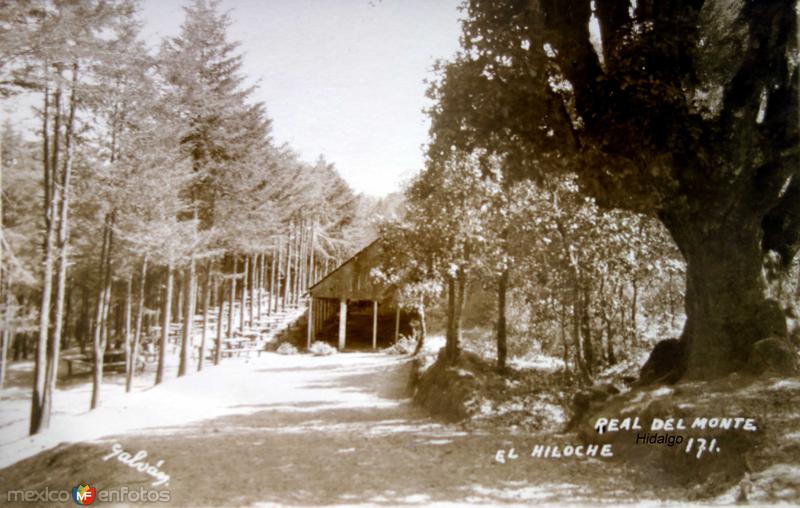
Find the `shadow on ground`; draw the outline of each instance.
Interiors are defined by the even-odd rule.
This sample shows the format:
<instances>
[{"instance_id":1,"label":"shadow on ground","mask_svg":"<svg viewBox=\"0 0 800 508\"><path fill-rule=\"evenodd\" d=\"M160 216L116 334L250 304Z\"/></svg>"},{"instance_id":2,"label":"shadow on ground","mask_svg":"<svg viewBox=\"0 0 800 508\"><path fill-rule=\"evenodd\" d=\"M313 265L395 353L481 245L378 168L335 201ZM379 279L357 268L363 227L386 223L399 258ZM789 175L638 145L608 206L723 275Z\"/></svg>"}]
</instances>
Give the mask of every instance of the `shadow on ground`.
<instances>
[{"instance_id":1,"label":"shadow on ground","mask_svg":"<svg viewBox=\"0 0 800 508\"><path fill-rule=\"evenodd\" d=\"M196 424L112 437L94 442L62 446L40 454L0 471L0 495L11 489L69 489L81 482L92 481L97 489L139 488L168 489L173 502L183 506L274 504L292 505L358 504L421 505L439 501L467 503L591 502L596 499L632 501L636 489L621 466L595 460L543 460L524 456L522 450L535 444L529 437L489 434L468 434L456 426L439 424L411 405L406 392L409 363L398 362L388 367L384 364L370 368L342 368L338 376L329 377L330 371L319 379L309 379L304 388L331 395L318 400L267 403L245 407L252 412L207 420ZM159 468L171 476L167 486L151 487L152 478L113 459L103 461L115 442L131 453L144 449L151 465L163 460ZM522 456L515 463L499 464L494 460L497 448L517 446ZM351 404L348 392L373 396L375 404ZM268 369L272 375L281 369Z\"/></svg>"}]
</instances>

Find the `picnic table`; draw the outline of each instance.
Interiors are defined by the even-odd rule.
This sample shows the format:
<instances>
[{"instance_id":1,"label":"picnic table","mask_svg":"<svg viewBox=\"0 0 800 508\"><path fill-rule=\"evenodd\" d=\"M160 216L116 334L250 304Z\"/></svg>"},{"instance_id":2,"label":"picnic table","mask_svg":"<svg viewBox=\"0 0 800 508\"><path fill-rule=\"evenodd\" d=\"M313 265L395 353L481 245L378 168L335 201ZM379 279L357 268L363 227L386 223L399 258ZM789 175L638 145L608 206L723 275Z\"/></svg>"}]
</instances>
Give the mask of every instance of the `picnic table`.
<instances>
[{"instance_id":1,"label":"picnic table","mask_svg":"<svg viewBox=\"0 0 800 508\"><path fill-rule=\"evenodd\" d=\"M259 357L262 351L264 351L264 345L259 341L256 338L242 337L227 338L222 340L222 345L220 352L222 357L227 357L245 355L249 357L251 353L258 353ZM208 349L209 358L213 358L217 349L213 346Z\"/></svg>"},{"instance_id":2,"label":"picnic table","mask_svg":"<svg viewBox=\"0 0 800 508\"><path fill-rule=\"evenodd\" d=\"M103 371L107 372L111 371L116 372L125 372L126 368L126 354L124 350L106 350L103 356ZM91 370L94 365L94 356L92 352L84 354L62 357L67 363L68 375L71 376L75 373L76 367L81 368L85 367ZM141 371L144 367L143 363L138 363L137 366Z\"/></svg>"}]
</instances>

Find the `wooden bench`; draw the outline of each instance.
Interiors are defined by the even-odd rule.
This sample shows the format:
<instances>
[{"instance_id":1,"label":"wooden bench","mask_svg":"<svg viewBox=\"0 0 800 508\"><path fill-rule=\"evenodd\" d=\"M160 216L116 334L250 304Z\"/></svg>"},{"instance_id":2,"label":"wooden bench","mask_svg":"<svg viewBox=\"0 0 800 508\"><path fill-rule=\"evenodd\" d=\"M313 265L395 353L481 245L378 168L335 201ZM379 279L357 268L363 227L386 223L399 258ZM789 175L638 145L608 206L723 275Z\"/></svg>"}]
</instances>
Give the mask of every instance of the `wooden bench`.
<instances>
[{"instance_id":1,"label":"wooden bench","mask_svg":"<svg viewBox=\"0 0 800 508\"><path fill-rule=\"evenodd\" d=\"M70 376L74 375L77 367L86 367L91 371L94 367L94 360L90 357L79 357L75 358L67 358L63 359L67 362L68 374ZM117 372L124 372L126 368L126 361L114 361L112 362L103 362L103 371L106 372L112 371Z\"/></svg>"},{"instance_id":2,"label":"wooden bench","mask_svg":"<svg viewBox=\"0 0 800 508\"><path fill-rule=\"evenodd\" d=\"M74 372L76 366L81 367L88 367L89 369L93 368L93 363L88 356L80 356L76 357L71 357L61 358L67 362L68 374L70 377L73 376Z\"/></svg>"},{"instance_id":3,"label":"wooden bench","mask_svg":"<svg viewBox=\"0 0 800 508\"><path fill-rule=\"evenodd\" d=\"M263 346L258 346L258 347L222 348L220 351L222 358L244 355L249 358L251 353L257 353L259 357L261 353L265 351ZM211 348L208 352L208 359L212 360L214 359L216 350Z\"/></svg>"},{"instance_id":4,"label":"wooden bench","mask_svg":"<svg viewBox=\"0 0 800 508\"><path fill-rule=\"evenodd\" d=\"M103 372L126 372L125 351L109 351L104 354L103 368ZM86 354L85 355L62 357L63 360L67 362L68 375L71 376L76 373L76 368L88 368L90 372L94 367L94 359L92 354ZM141 373L144 368L144 364L137 362L137 367Z\"/></svg>"}]
</instances>

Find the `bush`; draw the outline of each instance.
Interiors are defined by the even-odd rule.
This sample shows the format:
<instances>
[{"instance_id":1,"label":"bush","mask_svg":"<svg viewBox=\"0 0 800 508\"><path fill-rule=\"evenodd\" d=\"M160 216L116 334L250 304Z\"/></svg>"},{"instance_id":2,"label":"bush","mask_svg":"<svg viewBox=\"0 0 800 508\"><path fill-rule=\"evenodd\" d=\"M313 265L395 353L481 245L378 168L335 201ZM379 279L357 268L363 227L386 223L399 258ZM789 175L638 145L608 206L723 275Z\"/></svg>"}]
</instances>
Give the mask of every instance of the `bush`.
<instances>
[{"instance_id":1,"label":"bush","mask_svg":"<svg viewBox=\"0 0 800 508\"><path fill-rule=\"evenodd\" d=\"M309 352L316 356L326 356L331 355L337 353L337 349L324 342L320 341L316 341L310 346Z\"/></svg>"},{"instance_id":2,"label":"bush","mask_svg":"<svg viewBox=\"0 0 800 508\"><path fill-rule=\"evenodd\" d=\"M298 354L297 348L290 343L284 341L278 348L276 352L283 355L291 355Z\"/></svg>"},{"instance_id":3,"label":"bush","mask_svg":"<svg viewBox=\"0 0 800 508\"><path fill-rule=\"evenodd\" d=\"M413 353L416 347L416 341L413 337L401 336L395 344L384 349L383 352L390 354L408 355Z\"/></svg>"}]
</instances>

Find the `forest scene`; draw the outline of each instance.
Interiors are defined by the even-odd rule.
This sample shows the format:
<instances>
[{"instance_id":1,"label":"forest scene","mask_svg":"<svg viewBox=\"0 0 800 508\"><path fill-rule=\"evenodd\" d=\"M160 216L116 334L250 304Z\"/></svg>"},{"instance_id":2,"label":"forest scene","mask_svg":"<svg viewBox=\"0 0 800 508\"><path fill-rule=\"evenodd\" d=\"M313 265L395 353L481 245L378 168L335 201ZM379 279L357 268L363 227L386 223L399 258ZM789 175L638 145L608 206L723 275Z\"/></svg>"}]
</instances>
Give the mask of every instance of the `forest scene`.
<instances>
[{"instance_id":1,"label":"forest scene","mask_svg":"<svg viewBox=\"0 0 800 508\"><path fill-rule=\"evenodd\" d=\"M800 504L800 259L800 4L795 0L598 0L300 1L0 0L0 499L8 506L164 503L186 506L457 505Z\"/></svg>"}]
</instances>

